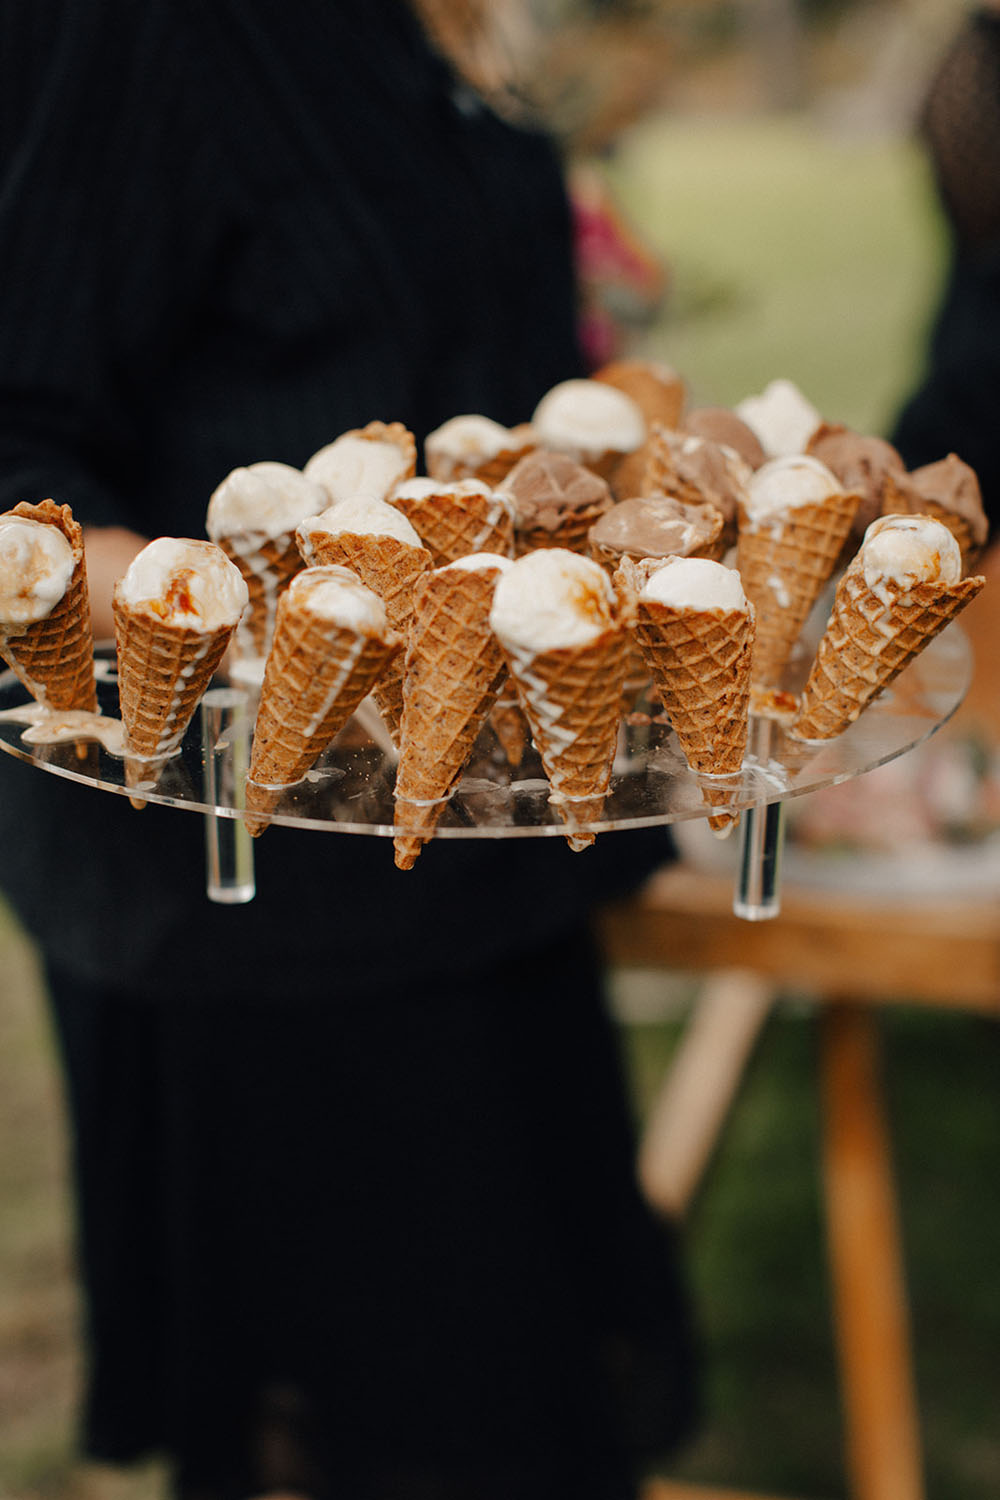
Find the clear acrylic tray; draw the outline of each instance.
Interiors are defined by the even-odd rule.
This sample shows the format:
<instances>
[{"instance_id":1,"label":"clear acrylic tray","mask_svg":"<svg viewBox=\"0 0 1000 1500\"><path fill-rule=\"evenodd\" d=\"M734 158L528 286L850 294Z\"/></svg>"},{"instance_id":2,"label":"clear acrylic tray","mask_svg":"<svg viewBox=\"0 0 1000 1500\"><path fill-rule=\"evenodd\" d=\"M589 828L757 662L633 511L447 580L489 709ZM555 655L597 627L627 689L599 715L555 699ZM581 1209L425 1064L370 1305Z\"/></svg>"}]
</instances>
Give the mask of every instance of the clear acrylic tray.
<instances>
[{"instance_id":1,"label":"clear acrylic tray","mask_svg":"<svg viewBox=\"0 0 1000 1500\"><path fill-rule=\"evenodd\" d=\"M688 769L671 730L639 712L623 723L611 786L596 832L639 828L707 816L701 785L727 789L727 806L734 811L763 806L852 778L904 753L930 736L958 707L971 680L972 652L959 625L950 624L844 734L825 743L804 743L788 736L779 721L753 717L747 759L740 776L702 780ZM387 744L379 745L356 716L303 781L287 790L272 821L310 830L390 837L393 827L394 758ZM185 737L180 753L169 761L154 788L142 791L144 801L240 819L255 696L220 681L206 696ZM438 838L563 836L566 826L548 799L548 786L535 752L529 747L522 764L512 771L488 728L438 826ZM126 796L123 761L97 743L30 744L17 714L31 699L11 671L0 674L0 748L42 770ZM98 694L102 715L117 718L118 700L113 648L101 645L97 653Z\"/></svg>"}]
</instances>

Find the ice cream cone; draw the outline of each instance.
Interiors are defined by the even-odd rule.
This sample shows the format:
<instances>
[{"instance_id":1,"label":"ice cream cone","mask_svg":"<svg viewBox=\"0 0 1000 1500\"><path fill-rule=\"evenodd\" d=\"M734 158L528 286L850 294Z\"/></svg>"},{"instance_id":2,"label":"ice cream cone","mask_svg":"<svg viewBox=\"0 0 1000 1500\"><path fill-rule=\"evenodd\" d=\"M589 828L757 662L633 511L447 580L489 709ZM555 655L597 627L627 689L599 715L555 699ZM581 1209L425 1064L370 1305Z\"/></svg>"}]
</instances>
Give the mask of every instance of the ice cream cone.
<instances>
[{"instance_id":1,"label":"ice cream cone","mask_svg":"<svg viewBox=\"0 0 1000 1500\"><path fill-rule=\"evenodd\" d=\"M498 692L497 700L489 714L489 723L510 767L515 770L521 765L530 740L530 731L515 690L510 682L507 672Z\"/></svg>"},{"instance_id":2,"label":"ice cream cone","mask_svg":"<svg viewBox=\"0 0 1000 1500\"><path fill-rule=\"evenodd\" d=\"M382 599L390 625L406 639L412 613L414 585L421 574L432 566L432 557L427 549L390 535L360 532L313 529L307 522L299 531L299 545L308 564L338 565L351 570ZM388 665L373 694L394 744L398 745L402 706L403 657L398 654Z\"/></svg>"},{"instance_id":3,"label":"ice cream cone","mask_svg":"<svg viewBox=\"0 0 1000 1500\"><path fill-rule=\"evenodd\" d=\"M121 715L124 727L126 784L135 791L154 786L167 760L177 752L194 711L227 649L247 600L247 589L239 572L214 543L163 538L145 547L115 588L113 599ZM155 559L160 582L154 594L144 587L146 559ZM211 601L196 598L200 576L210 580Z\"/></svg>"},{"instance_id":4,"label":"ice cream cone","mask_svg":"<svg viewBox=\"0 0 1000 1500\"><path fill-rule=\"evenodd\" d=\"M210 632L166 626L140 609L123 606L116 600L113 606L118 657L120 708L126 736L126 784L134 789L155 784L167 760L176 753L196 707L220 663L233 634L232 626Z\"/></svg>"},{"instance_id":5,"label":"ice cream cone","mask_svg":"<svg viewBox=\"0 0 1000 1500\"><path fill-rule=\"evenodd\" d=\"M590 554L589 533L594 523L604 514L604 510L595 508L585 511L568 513L561 521L557 529L553 530L543 526L518 528L515 539L515 554L518 558L541 548L561 548L585 555Z\"/></svg>"},{"instance_id":6,"label":"ice cream cone","mask_svg":"<svg viewBox=\"0 0 1000 1500\"><path fill-rule=\"evenodd\" d=\"M38 504L20 502L6 516L56 528L66 540L71 554L71 573L63 594L42 617L25 623L16 619L0 620L0 654L35 699L56 710L97 711L92 632L82 530L69 508L47 499Z\"/></svg>"},{"instance_id":7,"label":"ice cream cone","mask_svg":"<svg viewBox=\"0 0 1000 1500\"><path fill-rule=\"evenodd\" d=\"M483 416L470 414L454 417L427 435L424 445L427 471L431 478L447 483L476 478L491 487L498 485L517 462L538 445L531 423L523 423L509 429Z\"/></svg>"},{"instance_id":8,"label":"ice cream cone","mask_svg":"<svg viewBox=\"0 0 1000 1500\"><path fill-rule=\"evenodd\" d=\"M647 436L646 422L640 407L626 392L606 380L569 379L551 388L538 403L531 418L541 448L565 454L606 482L610 481L623 458L641 447Z\"/></svg>"},{"instance_id":9,"label":"ice cream cone","mask_svg":"<svg viewBox=\"0 0 1000 1500\"><path fill-rule=\"evenodd\" d=\"M540 450L528 455L512 469L499 492L509 501L513 512L515 553L518 558L541 548L561 548L586 555L589 549L588 534L591 526L613 506L609 486L588 468L565 454Z\"/></svg>"},{"instance_id":10,"label":"ice cream cone","mask_svg":"<svg viewBox=\"0 0 1000 1500\"><path fill-rule=\"evenodd\" d=\"M666 365L655 361L624 358L608 362L593 372L592 378L609 384L624 392L636 403L648 425L657 422L672 428L677 426L686 401L686 384L677 371Z\"/></svg>"},{"instance_id":11,"label":"ice cream cone","mask_svg":"<svg viewBox=\"0 0 1000 1500\"><path fill-rule=\"evenodd\" d=\"M490 623L504 651L510 674L550 785L550 799L563 819L570 848L580 850L592 844L608 791L621 718L621 703L629 650L630 601L619 594L599 564L564 549L542 549L512 563L496 584Z\"/></svg>"},{"instance_id":12,"label":"ice cream cone","mask_svg":"<svg viewBox=\"0 0 1000 1500\"><path fill-rule=\"evenodd\" d=\"M406 654L399 759L395 790L395 864L401 869L412 868L424 843L431 837L507 674L503 654L488 622L495 584L505 559L498 557L496 566L446 567L423 574L414 588L414 608Z\"/></svg>"},{"instance_id":13,"label":"ice cream cone","mask_svg":"<svg viewBox=\"0 0 1000 1500\"><path fill-rule=\"evenodd\" d=\"M278 597L304 564L297 547L295 531L299 523L325 509L328 503L325 490L299 470L284 463L265 461L234 469L211 495L206 518L207 536L220 546L244 576L250 600L236 633L235 648L242 661L258 661L258 679L270 647Z\"/></svg>"},{"instance_id":14,"label":"ice cream cone","mask_svg":"<svg viewBox=\"0 0 1000 1500\"><path fill-rule=\"evenodd\" d=\"M672 429L678 426L686 399L686 384L676 371L658 362L635 359L619 359L606 364L594 372L592 378L613 386L631 398L642 412L649 434L644 442L632 452L624 454L612 470L609 478L615 498L622 501L643 493L642 484L648 459L654 423Z\"/></svg>"},{"instance_id":15,"label":"ice cream cone","mask_svg":"<svg viewBox=\"0 0 1000 1500\"><path fill-rule=\"evenodd\" d=\"M361 492L384 499L394 485L414 475L416 471L416 443L413 433L399 422L371 421L364 427L346 432L313 454L304 467L306 476L323 487L331 503Z\"/></svg>"},{"instance_id":16,"label":"ice cream cone","mask_svg":"<svg viewBox=\"0 0 1000 1500\"><path fill-rule=\"evenodd\" d=\"M753 525L744 506L740 505L737 565L745 590L756 611L756 642L754 650L753 678L760 686L779 687L781 678L806 619L834 569L850 529L860 496L840 493L816 503L795 505L768 523Z\"/></svg>"},{"instance_id":17,"label":"ice cream cone","mask_svg":"<svg viewBox=\"0 0 1000 1500\"><path fill-rule=\"evenodd\" d=\"M740 772L746 750L755 618L751 610L677 608L643 598L638 599L635 633L657 692L689 766L703 777L730 776ZM710 806L721 807L729 800L727 791L702 784L703 797ZM727 812L711 816L708 821L716 833L727 832L739 815Z\"/></svg>"},{"instance_id":18,"label":"ice cream cone","mask_svg":"<svg viewBox=\"0 0 1000 1500\"><path fill-rule=\"evenodd\" d=\"M398 486L389 496L390 503L407 517L432 557L434 567L445 566L461 557L488 551L508 558L513 551L514 528L513 508L508 500L477 479L460 480L449 483L417 478Z\"/></svg>"},{"instance_id":19,"label":"ice cream cone","mask_svg":"<svg viewBox=\"0 0 1000 1500\"><path fill-rule=\"evenodd\" d=\"M833 610L800 701L799 711L789 731L802 740L828 740L845 730L861 712L979 592L986 581L983 576L966 577L953 584L920 582L899 595L871 587L866 580L863 559L859 554L849 566L838 584Z\"/></svg>"},{"instance_id":20,"label":"ice cream cone","mask_svg":"<svg viewBox=\"0 0 1000 1500\"><path fill-rule=\"evenodd\" d=\"M345 724L404 644L401 636L389 627L383 604L350 571L339 567L317 567L304 570L278 601L273 643L267 662L256 721L246 789L247 827L255 837L264 831L286 787L299 782ZM352 616L316 606L332 590L363 600L367 617L363 625L352 623Z\"/></svg>"},{"instance_id":21,"label":"ice cream cone","mask_svg":"<svg viewBox=\"0 0 1000 1500\"><path fill-rule=\"evenodd\" d=\"M601 817L608 790L621 716L621 702L628 659L628 637L622 626L615 626L584 647L559 648L530 655L507 651L511 676L551 788L551 798L566 825L568 843L577 852L593 843L596 835L590 826Z\"/></svg>"},{"instance_id":22,"label":"ice cream cone","mask_svg":"<svg viewBox=\"0 0 1000 1500\"><path fill-rule=\"evenodd\" d=\"M279 596L304 565L294 532L273 538L263 538L258 548L251 554L234 547L231 538L221 537L218 543L239 569L247 584L249 597L248 609L237 630L237 641L244 656L266 657L270 648Z\"/></svg>"}]
</instances>

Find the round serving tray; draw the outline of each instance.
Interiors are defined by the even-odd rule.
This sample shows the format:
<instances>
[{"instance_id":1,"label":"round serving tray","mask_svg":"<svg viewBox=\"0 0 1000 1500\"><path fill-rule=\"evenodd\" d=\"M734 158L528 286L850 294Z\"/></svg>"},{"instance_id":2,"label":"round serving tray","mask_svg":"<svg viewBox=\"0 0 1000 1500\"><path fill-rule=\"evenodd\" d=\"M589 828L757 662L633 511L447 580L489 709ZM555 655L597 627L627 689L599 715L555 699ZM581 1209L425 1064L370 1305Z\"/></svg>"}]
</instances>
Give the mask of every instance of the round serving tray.
<instances>
[{"instance_id":1,"label":"round serving tray","mask_svg":"<svg viewBox=\"0 0 1000 1500\"><path fill-rule=\"evenodd\" d=\"M610 789L600 820L586 826L597 832L647 827L707 816L711 810L702 797L702 785L727 789L729 809L758 808L850 779L901 755L929 737L959 706L971 680L972 654L962 628L952 622L846 732L826 743L803 743L787 735L779 720L756 715L752 721L748 757L740 776L703 781L688 769L671 730L639 712L624 721ZM356 715L303 781L286 791L271 821L309 830L390 837L393 833L394 757L388 744L379 744ZM154 788L142 790L142 800L225 818L240 818L255 695L220 683L207 694L186 735L180 753L168 762ZM487 729L438 826L438 838L560 837L566 832L535 753L529 748L521 766L511 770L491 730ZM23 717L31 699L9 670L0 676L0 748L41 769L118 795L135 795L125 784L123 761L95 741L29 743ZM101 714L116 719L118 700L113 648L102 644L95 658Z\"/></svg>"}]
</instances>

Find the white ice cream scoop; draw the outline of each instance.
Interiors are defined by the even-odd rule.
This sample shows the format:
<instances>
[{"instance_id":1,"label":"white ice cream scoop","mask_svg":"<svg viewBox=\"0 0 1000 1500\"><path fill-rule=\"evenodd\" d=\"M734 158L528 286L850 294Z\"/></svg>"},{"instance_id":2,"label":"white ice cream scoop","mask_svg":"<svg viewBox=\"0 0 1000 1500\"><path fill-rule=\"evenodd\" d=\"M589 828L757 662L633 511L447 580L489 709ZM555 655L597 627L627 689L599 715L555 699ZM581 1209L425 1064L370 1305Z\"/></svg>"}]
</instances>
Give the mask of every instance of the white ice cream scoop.
<instances>
[{"instance_id":1,"label":"white ice cream scoop","mask_svg":"<svg viewBox=\"0 0 1000 1500\"><path fill-rule=\"evenodd\" d=\"M311 615L365 635L383 636L390 627L382 600L349 569L338 565L325 565L303 569L292 581L287 590L289 602L305 607Z\"/></svg>"},{"instance_id":2,"label":"white ice cream scoop","mask_svg":"<svg viewBox=\"0 0 1000 1500\"><path fill-rule=\"evenodd\" d=\"M0 625L29 625L46 618L66 593L74 570L73 548L59 527L23 517L0 517Z\"/></svg>"},{"instance_id":3,"label":"white ice cream scoop","mask_svg":"<svg viewBox=\"0 0 1000 1500\"><path fill-rule=\"evenodd\" d=\"M713 560L677 557L665 561L663 566L653 571L641 589L639 598L660 603L677 609L745 611L748 607L739 572Z\"/></svg>"},{"instance_id":4,"label":"white ice cream scoop","mask_svg":"<svg viewBox=\"0 0 1000 1500\"><path fill-rule=\"evenodd\" d=\"M938 583L949 585L959 582L962 572L961 550L953 534L943 523L928 517L898 515L879 517L867 529L859 552L866 582L873 591L888 582L905 591L920 583Z\"/></svg>"},{"instance_id":5,"label":"white ice cream scoop","mask_svg":"<svg viewBox=\"0 0 1000 1500\"><path fill-rule=\"evenodd\" d=\"M766 453L771 456L802 453L822 420L821 415L791 380L779 378L770 382L761 393L750 396L739 402L734 409L737 415L756 435Z\"/></svg>"},{"instance_id":6,"label":"white ice cream scoop","mask_svg":"<svg viewBox=\"0 0 1000 1500\"><path fill-rule=\"evenodd\" d=\"M206 519L206 531L212 541L250 533L263 538L277 538L294 531L300 522L326 508L329 502L325 489L293 467L276 461L262 461L232 471L213 493L209 503Z\"/></svg>"},{"instance_id":7,"label":"white ice cream scoop","mask_svg":"<svg viewBox=\"0 0 1000 1500\"><path fill-rule=\"evenodd\" d=\"M144 608L168 625L211 632L237 624L248 602L247 586L239 570L216 544L208 541L163 537L150 542L133 560L124 576L115 587L120 604L133 608Z\"/></svg>"},{"instance_id":8,"label":"white ice cream scoop","mask_svg":"<svg viewBox=\"0 0 1000 1500\"><path fill-rule=\"evenodd\" d=\"M500 642L511 649L536 653L549 650L587 645L614 625L614 591L606 572L592 560L562 548L544 548L530 553L511 564L498 581L491 613L491 625Z\"/></svg>"}]
</instances>

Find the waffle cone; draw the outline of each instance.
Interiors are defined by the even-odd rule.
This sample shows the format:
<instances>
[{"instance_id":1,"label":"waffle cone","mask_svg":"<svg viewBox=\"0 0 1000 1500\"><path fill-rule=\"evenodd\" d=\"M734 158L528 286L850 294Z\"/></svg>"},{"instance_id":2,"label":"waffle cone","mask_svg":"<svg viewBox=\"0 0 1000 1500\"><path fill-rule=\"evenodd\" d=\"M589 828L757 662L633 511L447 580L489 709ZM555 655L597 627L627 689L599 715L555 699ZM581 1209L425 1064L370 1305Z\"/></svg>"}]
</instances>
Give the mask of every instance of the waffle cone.
<instances>
[{"instance_id":1,"label":"waffle cone","mask_svg":"<svg viewBox=\"0 0 1000 1500\"><path fill-rule=\"evenodd\" d=\"M638 493L645 494L660 492L686 502L704 502L704 495L701 490L679 473L671 439L674 434L672 425L656 423L652 428L649 437L640 452L644 462Z\"/></svg>"},{"instance_id":2,"label":"waffle cone","mask_svg":"<svg viewBox=\"0 0 1000 1500\"><path fill-rule=\"evenodd\" d=\"M524 423L507 430L512 440L509 446L485 456L470 455L465 456L427 449L427 473L431 477L444 483L466 479L477 479L492 487L498 486L518 461L537 449L531 424Z\"/></svg>"},{"instance_id":3,"label":"waffle cone","mask_svg":"<svg viewBox=\"0 0 1000 1500\"><path fill-rule=\"evenodd\" d=\"M470 755L506 674L506 662L488 621L498 570L447 570L428 573L418 581L414 591L414 609L405 661L400 751L395 790L395 862L400 869L410 869L433 831Z\"/></svg>"},{"instance_id":4,"label":"waffle cone","mask_svg":"<svg viewBox=\"0 0 1000 1500\"><path fill-rule=\"evenodd\" d=\"M273 644L266 666L254 733L247 787L247 827L256 836L263 831L284 787L300 781L373 687L390 661L402 650L402 638L393 630L386 637L362 634L321 617L286 593L279 598Z\"/></svg>"},{"instance_id":5,"label":"waffle cone","mask_svg":"<svg viewBox=\"0 0 1000 1500\"><path fill-rule=\"evenodd\" d=\"M621 714L621 703L630 640L622 624L606 631L587 646L524 654L507 653L510 672L551 788L551 797L567 826L567 840L577 851L593 843L595 834L588 826L600 818L609 785Z\"/></svg>"},{"instance_id":6,"label":"waffle cone","mask_svg":"<svg viewBox=\"0 0 1000 1500\"><path fill-rule=\"evenodd\" d=\"M521 765L530 740L530 730L515 691L509 685L509 676L501 685L497 700L489 714L489 723L510 767L515 770Z\"/></svg>"},{"instance_id":7,"label":"waffle cone","mask_svg":"<svg viewBox=\"0 0 1000 1500\"><path fill-rule=\"evenodd\" d=\"M617 501L645 493L643 485L649 457L654 424L673 429L679 424L685 400L685 383L674 371L656 366L646 361L625 359L611 362L593 373L593 378L614 386L632 399L642 412L650 436L635 450L620 457L608 477Z\"/></svg>"},{"instance_id":8,"label":"waffle cone","mask_svg":"<svg viewBox=\"0 0 1000 1500\"><path fill-rule=\"evenodd\" d=\"M512 556L514 531L512 510L504 500L489 493L463 493L443 489L441 494L417 499L398 497L392 499L391 504L406 516L431 555L435 567L443 566L461 557L480 552L494 552L506 557Z\"/></svg>"},{"instance_id":9,"label":"waffle cone","mask_svg":"<svg viewBox=\"0 0 1000 1500\"><path fill-rule=\"evenodd\" d=\"M620 501L638 496L646 492L645 483L648 461L649 438L643 444L633 452L623 456L616 465L610 479L614 500Z\"/></svg>"},{"instance_id":10,"label":"waffle cone","mask_svg":"<svg viewBox=\"0 0 1000 1500\"><path fill-rule=\"evenodd\" d=\"M307 533L310 564L331 564L348 567L382 599L390 625L406 639L413 608L413 589L418 577L432 565L431 553L424 547L415 547L392 536L343 532L334 534L318 531ZM373 695L394 744L398 746L402 706L403 658L398 654L387 666L374 690Z\"/></svg>"},{"instance_id":11,"label":"waffle cone","mask_svg":"<svg viewBox=\"0 0 1000 1500\"><path fill-rule=\"evenodd\" d=\"M635 635L659 696L689 767L702 776L728 776L740 773L746 748L755 626L752 611L678 609L645 598L638 602ZM726 790L702 786L703 797L710 806L721 807L729 800ZM726 812L708 820L717 832L726 831L738 817Z\"/></svg>"},{"instance_id":12,"label":"waffle cone","mask_svg":"<svg viewBox=\"0 0 1000 1500\"><path fill-rule=\"evenodd\" d=\"M208 632L170 625L143 608L124 604L116 591L113 604L118 666L120 708L125 734L126 760L126 784L133 789L155 784L166 761L178 750L198 703L220 663L234 632L232 625Z\"/></svg>"},{"instance_id":13,"label":"waffle cone","mask_svg":"<svg viewBox=\"0 0 1000 1500\"><path fill-rule=\"evenodd\" d=\"M672 428L678 426L686 399L685 381L674 370L643 360L622 359L609 362L593 372L592 378L614 386L630 397L640 409L648 425L655 421Z\"/></svg>"},{"instance_id":14,"label":"waffle cone","mask_svg":"<svg viewBox=\"0 0 1000 1500\"><path fill-rule=\"evenodd\" d=\"M806 619L834 569L849 532L861 497L855 494L840 494L820 503L792 507L784 520L752 530L745 511L740 506L737 566L746 594L756 609L756 635L753 668L754 682L765 687L777 687Z\"/></svg>"},{"instance_id":15,"label":"waffle cone","mask_svg":"<svg viewBox=\"0 0 1000 1500\"><path fill-rule=\"evenodd\" d=\"M82 529L74 519L70 508L47 499L38 504L20 502L8 514L57 527L69 542L75 565L65 593L47 616L24 627L8 626L0 629L0 655L36 700L58 711L75 710L96 712L98 707L94 675L93 643Z\"/></svg>"},{"instance_id":16,"label":"waffle cone","mask_svg":"<svg viewBox=\"0 0 1000 1500\"><path fill-rule=\"evenodd\" d=\"M247 585L250 602L236 631L236 639L242 655L266 658L270 649L279 598L292 579L305 566L293 531L273 538L262 536L219 537L219 545L240 571Z\"/></svg>"},{"instance_id":17,"label":"waffle cone","mask_svg":"<svg viewBox=\"0 0 1000 1500\"><path fill-rule=\"evenodd\" d=\"M586 556L590 556L589 530L608 508L607 504L597 504L572 511L565 516L558 528L554 529L538 526L515 530L515 556L519 557L537 549L557 547L576 552Z\"/></svg>"},{"instance_id":18,"label":"waffle cone","mask_svg":"<svg viewBox=\"0 0 1000 1500\"><path fill-rule=\"evenodd\" d=\"M476 478L493 487L499 486L516 464L524 457L536 450L537 444L533 439L520 445L502 449L485 460L473 471L466 476ZM511 431L517 434L522 429L516 428Z\"/></svg>"},{"instance_id":19,"label":"waffle cone","mask_svg":"<svg viewBox=\"0 0 1000 1500\"><path fill-rule=\"evenodd\" d=\"M802 739L829 739L842 732L861 712L979 592L986 581L982 576L968 577L953 585L921 583L888 603L866 585L862 560L858 557L848 568L839 582L831 615L801 698L798 713L790 732Z\"/></svg>"},{"instance_id":20,"label":"waffle cone","mask_svg":"<svg viewBox=\"0 0 1000 1500\"><path fill-rule=\"evenodd\" d=\"M706 483L699 483L678 458L678 444L682 448L687 435L676 431L666 424L654 423L649 436L639 455L642 460L641 472L637 473L636 495L654 495L659 493L688 504L711 504L720 512L722 519L718 544L720 557L737 541L736 498L741 481L742 460L735 453L721 460L727 475L718 476L724 487L720 492L706 474Z\"/></svg>"}]
</instances>

